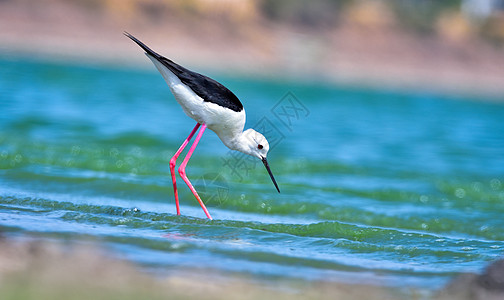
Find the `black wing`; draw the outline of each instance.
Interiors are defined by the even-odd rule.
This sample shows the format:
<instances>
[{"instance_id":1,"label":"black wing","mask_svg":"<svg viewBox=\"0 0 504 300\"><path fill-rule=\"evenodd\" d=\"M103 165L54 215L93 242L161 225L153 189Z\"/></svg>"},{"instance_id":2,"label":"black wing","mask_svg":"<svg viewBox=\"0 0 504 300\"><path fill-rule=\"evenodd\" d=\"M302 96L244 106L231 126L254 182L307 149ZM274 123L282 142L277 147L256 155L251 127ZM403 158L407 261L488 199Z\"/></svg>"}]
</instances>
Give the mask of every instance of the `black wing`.
<instances>
[{"instance_id":1,"label":"black wing","mask_svg":"<svg viewBox=\"0 0 504 300\"><path fill-rule=\"evenodd\" d=\"M243 106L235 94L218 82L206 76L189 70L177 64L171 60L160 55L152 50L147 46L129 33L125 32L124 34L136 43L150 56L154 58L161 63L177 76L181 81L188 86L199 96L205 101L213 103L230 109L234 111L239 112L243 110Z\"/></svg>"}]
</instances>

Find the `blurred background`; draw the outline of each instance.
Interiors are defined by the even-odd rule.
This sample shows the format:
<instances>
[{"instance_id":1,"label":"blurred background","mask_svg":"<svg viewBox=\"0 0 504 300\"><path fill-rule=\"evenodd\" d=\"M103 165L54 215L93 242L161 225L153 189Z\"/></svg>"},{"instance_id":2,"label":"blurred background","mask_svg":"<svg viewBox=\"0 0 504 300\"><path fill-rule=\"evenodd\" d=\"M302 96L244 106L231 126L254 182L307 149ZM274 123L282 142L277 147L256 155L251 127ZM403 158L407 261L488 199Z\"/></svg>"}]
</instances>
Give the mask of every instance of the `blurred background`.
<instances>
[{"instance_id":1,"label":"blurred background","mask_svg":"<svg viewBox=\"0 0 504 300\"><path fill-rule=\"evenodd\" d=\"M165 0L70 0L66 1L50 0L33 1L25 0L2 0L0 4L0 53L26 53L57 58L98 60L115 64L135 64L144 59L122 34L124 30L136 35L154 48L184 64L226 72L285 78L299 78L312 81L324 81L401 88L420 87L455 92L481 92L501 95L503 91L504 39L504 2L500 0L452 0L446 1L424 0L420 1L400 0L320 0L313 1L233 0Z\"/></svg>"},{"instance_id":2,"label":"blurred background","mask_svg":"<svg viewBox=\"0 0 504 300\"><path fill-rule=\"evenodd\" d=\"M110 257L126 259L145 272L161 277L190 274L185 294L204 276L228 280L237 276L291 295L291 288L320 282L366 284L396 289L418 295L404 298L425 299L459 274L478 271L504 254L504 17L504 0L316 0L312 1L292 0L0 0L0 240L19 241L73 242L76 248L91 242L107 249ZM229 151L212 131L206 131L186 170L215 221L208 221L188 188L179 180L182 217L176 215L168 162L195 123L183 114L160 75L136 44L123 35L124 30L136 36L154 50L191 69L217 79L236 94L247 109L247 128L254 127L270 140L268 160L282 193L278 194L261 163ZM31 259L17 256L17 268L34 266ZM16 287L27 292L24 278L48 277L20 275ZM83 280L100 280L99 267ZM380 298L366 289L342 288L345 292L357 290ZM63 269L59 278L78 272ZM58 258L48 261L47 265L60 265ZM285 289L278 288L279 282L290 282ZM88 289L76 278L79 289ZM0 280L0 299L5 290Z\"/></svg>"}]
</instances>

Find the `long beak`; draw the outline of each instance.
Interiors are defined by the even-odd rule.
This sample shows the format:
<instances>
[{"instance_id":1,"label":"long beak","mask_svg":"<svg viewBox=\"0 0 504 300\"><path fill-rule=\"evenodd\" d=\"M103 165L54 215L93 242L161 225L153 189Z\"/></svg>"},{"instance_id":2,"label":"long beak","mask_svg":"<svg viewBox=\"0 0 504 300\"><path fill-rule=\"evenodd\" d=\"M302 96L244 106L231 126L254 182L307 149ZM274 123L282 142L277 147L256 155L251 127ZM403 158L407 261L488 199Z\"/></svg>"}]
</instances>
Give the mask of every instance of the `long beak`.
<instances>
[{"instance_id":1,"label":"long beak","mask_svg":"<svg viewBox=\"0 0 504 300\"><path fill-rule=\"evenodd\" d=\"M262 161L268 172L278 192L280 193L280 191L275 179L272 173L268 163L266 157L262 157Z\"/></svg>"}]
</instances>

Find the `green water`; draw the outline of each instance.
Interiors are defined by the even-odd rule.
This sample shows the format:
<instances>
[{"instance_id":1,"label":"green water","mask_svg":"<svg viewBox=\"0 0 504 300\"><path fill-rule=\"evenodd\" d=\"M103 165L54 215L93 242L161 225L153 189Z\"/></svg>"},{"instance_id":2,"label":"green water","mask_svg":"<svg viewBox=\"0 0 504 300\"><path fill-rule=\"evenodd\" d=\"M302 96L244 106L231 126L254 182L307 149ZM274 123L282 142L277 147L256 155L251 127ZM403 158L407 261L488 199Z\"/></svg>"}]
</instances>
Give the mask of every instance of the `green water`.
<instances>
[{"instance_id":1,"label":"green water","mask_svg":"<svg viewBox=\"0 0 504 300\"><path fill-rule=\"evenodd\" d=\"M154 272L168 272L181 268L238 273L260 278L287 278L351 282L370 282L387 285L438 288L457 273L479 271L486 263L501 257L504 245L504 105L472 99L459 99L425 91L399 92L309 84L276 82L216 76L239 96L247 109L247 127L254 127L265 134L272 148L268 158L282 193L278 195L261 163L228 151L212 131L206 132L187 168L188 175L201 194L215 220L209 222L186 186L179 180L182 216L176 216L168 164L170 158L194 126L194 122L183 114L157 71L56 63L5 57L0 63L0 231L14 238L34 236L44 239L95 241L119 257L129 259Z\"/></svg>"}]
</instances>

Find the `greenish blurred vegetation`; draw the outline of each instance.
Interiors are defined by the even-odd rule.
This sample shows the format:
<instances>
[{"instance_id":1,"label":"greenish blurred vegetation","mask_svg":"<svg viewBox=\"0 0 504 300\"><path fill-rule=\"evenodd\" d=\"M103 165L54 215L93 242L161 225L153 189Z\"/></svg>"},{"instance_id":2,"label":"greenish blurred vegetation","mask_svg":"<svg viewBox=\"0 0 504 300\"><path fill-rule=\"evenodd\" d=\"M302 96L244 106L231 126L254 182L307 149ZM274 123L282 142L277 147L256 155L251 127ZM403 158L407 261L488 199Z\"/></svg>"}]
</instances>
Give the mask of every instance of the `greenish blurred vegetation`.
<instances>
[{"instance_id":1,"label":"greenish blurred vegetation","mask_svg":"<svg viewBox=\"0 0 504 300\"><path fill-rule=\"evenodd\" d=\"M342 26L349 23L358 23L362 25L372 26L393 25L401 29L420 34L436 34L453 39L462 39L472 36L479 36L495 42L503 43L504 39L504 1L478 0L447 0L443 1L433 0L319 0L312 1L292 0L262 0L258 6L258 10L262 16L273 22L281 22L293 25L322 28Z\"/></svg>"},{"instance_id":2,"label":"greenish blurred vegetation","mask_svg":"<svg viewBox=\"0 0 504 300\"><path fill-rule=\"evenodd\" d=\"M400 30L422 35L434 35L453 40L465 40L476 37L499 44L504 44L504 0L334 0L314 0L310 1L298 0L243 0L237 1L219 0L68 0L45 1L53 5L58 2L76 5L85 10L96 12L105 17L132 23L139 23L147 26L158 25L168 20L181 19L203 21L216 21L230 24L232 28L250 28L268 25L279 25L308 30L337 30L342 28L355 27L376 30ZM8 2L23 2L33 8L32 0L4 0ZM37 7L43 4L37 3Z\"/></svg>"},{"instance_id":3,"label":"greenish blurred vegetation","mask_svg":"<svg viewBox=\"0 0 504 300\"><path fill-rule=\"evenodd\" d=\"M285 22L290 24L307 26L312 27L324 27L337 26L338 22L341 18L342 12L351 1L347 0L340 1L330 0L303 1L303 0L264 0L259 3L259 10L263 16L270 20L277 22Z\"/></svg>"},{"instance_id":4,"label":"greenish blurred vegetation","mask_svg":"<svg viewBox=\"0 0 504 300\"><path fill-rule=\"evenodd\" d=\"M438 1L434 0L414 1L392 0L392 8L400 23L407 27L422 33L431 33L436 31L436 23L446 12L456 12L460 10L461 4L461 0L452 0Z\"/></svg>"}]
</instances>

